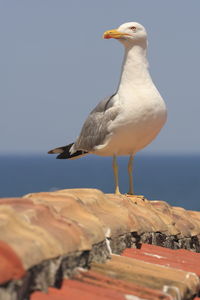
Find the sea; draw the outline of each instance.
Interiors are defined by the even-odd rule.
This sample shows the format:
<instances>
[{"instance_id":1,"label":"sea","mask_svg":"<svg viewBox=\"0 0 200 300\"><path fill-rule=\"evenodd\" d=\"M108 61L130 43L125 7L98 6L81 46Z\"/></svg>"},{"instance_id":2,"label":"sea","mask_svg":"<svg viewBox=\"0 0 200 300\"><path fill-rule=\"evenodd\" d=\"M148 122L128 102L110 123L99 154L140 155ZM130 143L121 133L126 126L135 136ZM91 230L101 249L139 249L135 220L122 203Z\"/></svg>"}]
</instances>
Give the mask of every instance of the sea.
<instances>
[{"instance_id":1,"label":"sea","mask_svg":"<svg viewBox=\"0 0 200 300\"><path fill-rule=\"evenodd\" d=\"M58 189L81 188L96 188L101 190L106 193L112 193L114 189L112 165L112 159L109 157L99 157L90 155L74 160L57 160L54 155L47 155L46 153L38 155L0 155L0 197L19 197L29 193L45 191L54 191ZM143 195L150 200L163 200L174 206L180 206L192 210L200 211L200 155L171 155L139 154L135 156L134 165L134 172L133 170L135 193L139 195ZM118 157L119 171L120 189L122 193L128 192L128 178L127 169L128 157Z\"/></svg>"}]
</instances>

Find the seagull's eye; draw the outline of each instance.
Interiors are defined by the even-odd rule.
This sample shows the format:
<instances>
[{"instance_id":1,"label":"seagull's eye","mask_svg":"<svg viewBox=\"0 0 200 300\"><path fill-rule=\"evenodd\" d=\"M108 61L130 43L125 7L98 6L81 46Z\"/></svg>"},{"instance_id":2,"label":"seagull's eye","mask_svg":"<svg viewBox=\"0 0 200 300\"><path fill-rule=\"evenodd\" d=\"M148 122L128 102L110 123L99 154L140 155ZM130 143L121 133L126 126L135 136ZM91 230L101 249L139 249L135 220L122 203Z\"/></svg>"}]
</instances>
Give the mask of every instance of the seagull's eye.
<instances>
[{"instance_id":1,"label":"seagull's eye","mask_svg":"<svg viewBox=\"0 0 200 300\"><path fill-rule=\"evenodd\" d=\"M136 31L136 27L134 26L133 26L129 28L133 31Z\"/></svg>"}]
</instances>

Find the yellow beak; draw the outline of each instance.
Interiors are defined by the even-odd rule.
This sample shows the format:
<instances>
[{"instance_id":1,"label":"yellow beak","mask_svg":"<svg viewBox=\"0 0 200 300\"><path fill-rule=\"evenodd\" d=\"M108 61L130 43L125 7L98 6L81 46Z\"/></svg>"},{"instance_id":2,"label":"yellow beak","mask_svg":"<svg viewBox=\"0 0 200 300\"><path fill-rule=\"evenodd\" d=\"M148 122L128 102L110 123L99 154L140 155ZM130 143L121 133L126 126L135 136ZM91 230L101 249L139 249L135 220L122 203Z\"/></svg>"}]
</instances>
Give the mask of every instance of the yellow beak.
<instances>
[{"instance_id":1,"label":"yellow beak","mask_svg":"<svg viewBox=\"0 0 200 300\"><path fill-rule=\"evenodd\" d=\"M108 39L113 38L118 39L124 36L129 36L129 34L125 33L123 33L117 30L118 29L112 29L114 30L109 30L105 32L104 31L103 37L104 39Z\"/></svg>"}]
</instances>

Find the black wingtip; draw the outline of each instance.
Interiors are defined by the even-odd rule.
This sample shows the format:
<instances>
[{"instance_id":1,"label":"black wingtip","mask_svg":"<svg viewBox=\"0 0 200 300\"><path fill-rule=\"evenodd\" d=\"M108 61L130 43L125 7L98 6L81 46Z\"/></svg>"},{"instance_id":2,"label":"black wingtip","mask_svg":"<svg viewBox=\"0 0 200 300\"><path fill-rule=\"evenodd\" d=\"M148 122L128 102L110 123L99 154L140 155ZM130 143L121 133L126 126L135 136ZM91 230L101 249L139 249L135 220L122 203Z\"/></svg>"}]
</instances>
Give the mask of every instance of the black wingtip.
<instances>
[{"instance_id":1,"label":"black wingtip","mask_svg":"<svg viewBox=\"0 0 200 300\"><path fill-rule=\"evenodd\" d=\"M49 151L48 150L48 154L60 154L58 155L57 155L56 159L71 159L80 157L88 153L85 151L79 150L72 154L71 155L70 150L73 145L73 143L72 143L66 146L56 148Z\"/></svg>"},{"instance_id":2,"label":"black wingtip","mask_svg":"<svg viewBox=\"0 0 200 300\"><path fill-rule=\"evenodd\" d=\"M80 150L76 151L75 153L71 154L68 149L62 153L61 153L55 158L58 159L69 159L80 158L82 156L87 154L87 152Z\"/></svg>"},{"instance_id":3,"label":"black wingtip","mask_svg":"<svg viewBox=\"0 0 200 300\"><path fill-rule=\"evenodd\" d=\"M46 153L50 154L54 154L53 150L51 150Z\"/></svg>"},{"instance_id":4,"label":"black wingtip","mask_svg":"<svg viewBox=\"0 0 200 300\"><path fill-rule=\"evenodd\" d=\"M57 154L65 152L67 149L69 150L73 144L72 142L72 144L65 146L55 148L49 151L48 150L48 154Z\"/></svg>"}]
</instances>

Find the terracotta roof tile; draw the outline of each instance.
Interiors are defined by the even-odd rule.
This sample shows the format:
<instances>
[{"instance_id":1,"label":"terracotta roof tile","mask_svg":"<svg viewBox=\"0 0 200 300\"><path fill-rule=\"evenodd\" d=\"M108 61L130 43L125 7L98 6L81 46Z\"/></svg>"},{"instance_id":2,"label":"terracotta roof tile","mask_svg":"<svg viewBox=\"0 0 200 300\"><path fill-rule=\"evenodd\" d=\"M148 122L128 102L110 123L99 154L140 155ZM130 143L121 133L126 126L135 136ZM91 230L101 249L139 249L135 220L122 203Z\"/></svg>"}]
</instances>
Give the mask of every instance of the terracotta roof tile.
<instances>
[{"instance_id":1,"label":"terracotta roof tile","mask_svg":"<svg viewBox=\"0 0 200 300\"><path fill-rule=\"evenodd\" d=\"M105 238L105 233L106 229L104 229L103 224L97 217L89 212L86 206L81 205L81 200L77 197L70 193L64 193L60 192L42 193L29 194L25 196L26 201L31 199L35 204L40 204L48 207L56 216L56 218L60 218L73 221L77 224L81 224L81 228L84 230L86 235L87 235L88 241L91 244L97 243L101 241Z\"/></svg>"},{"instance_id":2,"label":"terracotta roof tile","mask_svg":"<svg viewBox=\"0 0 200 300\"><path fill-rule=\"evenodd\" d=\"M105 235L102 229L102 225L97 218L94 217L85 210L79 206L77 202L73 200L73 203L69 204L70 199L60 196L42 194L38 193L37 198L47 197L49 201L57 199L58 205L50 203L49 205L43 205L46 203L39 201L32 202L32 198L15 198L1 199L0 204L0 218L4 219L4 223L0 224L1 231L0 234L0 238L11 246L16 252L22 260L24 267L28 268L44 260L76 251L90 250L94 244L105 239ZM72 207L77 206L73 216ZM72 217L68 219L69 211ZM67 239L63 239L63 236L67 236ZM60 209L59 213L55 209Z\"/></svg>"},{"instance_id":3,"label":"terracotta roof tile","mask_svg":"<svg viewBox=\"0 0 200 300\"><path fill-rule=\"evenodd\" d=\"M167 215L170 221L171 222L167 225L171 227L171 235L173 231L178 233L183 236L192 236L200 234L200 212L195 212L193 215L192 212L186 210L180 207L173 207L171 206L167 203L163 201L151 201L151 205L158 211L159 211L159 216L161 211L165 216L164 219ZM191 215L193 216L192 221L191 220Z\"/></svg>"},{"instance_id":4,"label":"terracotta roof tile","mask_svg":"<svg viewBox=\"0 0 200 300\"><path fill-rule=\"evenodd\" d=\"M5 243L2 241L0 241L0 282L1 284L13 279L19 279L25 275L25 271L19 258L17 255L10 246Z\"/></svg>"},{"instance_id":5,"label":"terracotta roof tile","mask_svg":"<svg viewBox=\"0 0 200 300\"><path fill-rule=\"evenodd\" d=\"M74 280L64 280L63 285L61 290L57 290L52 288L49 289L47 294L37 292L32 295L31 300L65 300L70 299L70 300L74 299L87 300L100 300L107 299L105 300L112 299L121 300L125 300L125 298L123 294L112 290L106 290L100 287L96 287L88 284L79 282Z\"/></svg>"},{"instance_id":6,"label":"terracotta roof tile","mask_svg":"<svg viewBox=\"0 0 200 300\"><path fill-rule=\"evenodd\" d=\"M142 260L148 262L156 264L162 265L195 273L200 277L200 254L189 251L183 249L179 250L173 250L165 248L152 245L144 244L143 243L141 249L126 249L123 253L122 255L125 256Z\"/></svg>"},{"instance_id":7,"label":"terracotta roof tile","mask_svg":"<svg viewBox=\"0 0 200 300\"><path fill-rule=\"evenodd\" d=\"M179 229L180 229L182 236L188 236L188 237L200 234L199 225L194 218L191 219L189 212L184 209L180 207L173 207L172 210L172 214L174 219L176 223L176 227Z\"/></svg>"},{"instance_id":8,"label":"terracotta roof tile","mask_svg":"<svg viewBox=\"0 0 200 300\"><path fill-rule=\"evenodd\" d=\"M68 299L82 299L86 300L105 299L114 299L118 300L132 298L127 296L134 296L139 298L137 299L160 300L171 300L171 296L159 291L150 289L145 287L138 286L132 283L106 276L94 271L89 271L87 272L82 272L78 275L72 280L64 280L61 290L57 290L52 288L49 289L47 294L36 292L32 295L31 300L43 300L50 299L55 300Z\"/></svg>"},{"instance_id":9,"label":"terracotta roof tile","mask_svg":"<svg viewBox=\"0 0 200 300\"><path fill-rule=\"evenodd\" d=\"M91 247L91 243L89 243L88 236L85 236L84 232L76 223L72 222L68 219L63 219L61 215L52 212L52 210L47 206L35 203L33 203L30 199L22 198L14 199L1 199L0 204L10 204L15 211L26 221L27 221L27 225L35 225L45 230L53 236L57 240L57 244L61 244L64 253L71 252L71 251L86 249ZM83 245L79 248L79 244L84 241L85 243L85 248ZM63 234L69 237L67 241L63 238Z\"/></svg>"},{"instance_id":10,"label":"terracotta roof tile","mask_svg":"<svg viewBox=\"0 0 200 300\"><path fill-rule=\"evenodd\" d=\"M97 217L102 224L106 235L117 235L129 232L132 224L130 219L128 216L128 212L126 208L117 204L117 201L109 201L108 197L99 190L87 189L70 189L68 190L63 190L57 191L57 194L68 195L73 195L78 202L79 200L79 205L85 208L91 214ZM110 217L112 212L112 218Z\"/></svg>"},{"instance_id":11,"label":"terracotta roof tile","mask_svg":"<svg viewBox=\"0 0 200 300\"><path fill-rule=\"evenodd\" d=\"M25 268L28 268L40 262L48 257L54 257L58 256L61 251L60 246L53 237L40 227L30 224L29 220L25 219L23 215L16 214L15 210L9 206L1 205L0 208L0 219L4 221L0 223L0 239L7 243L11 246L21 259Z\"/></svg>"},{"instance_id":12,"label":"terracotta roof tile","mask_svg":"<svg viewBox=\"0 0 200 300\"><path fill-rule=\"evenodd\" d=\"M154 300L157 299L169 299L170 297L166 294L162 292L145 287L142 287L132 282L127 281L118 279L112 276L103 274L99 272L97 272L92 269L93 270L91 270L87 272L80 272L74 279L78 280L82 282L91 284L92 285L102 287L102 288L116 291L125 295L134 295L138 297L146 298Z\"/></svg>"},{"instance_id":13,"label":"terracotta roof tile","mask_svg":"<svg viewBox=\"0 0 200 300\"><path fill-rule=\"evenodd\" d=\"M196 274L193 273L161 266L139 260L136 259L118 256L112 256L112 259L104 264L93 263L92 268L96 271L103 273L101 274L109 275L115 278L128 281L136 284L141 286L168 292L171 296L175 297L179 297L183 299L187 297L195 295L199 289L200 281Z\"/></svg>"},{"instance_id":14,"label":"terracotta roof tile","mask_svg":"<svg viewBox=\"0 0 200 300\"><path fill-rule=\"evenodd\" d=\"M168 232L168 228L161 218L154 209L151 209L151 205L150 202L145 199L143 201L140 197L134 196L121 196L123 195L117 196L112 194L108 194L107 196L109 200L110 200L117 204L121 207L125 207L126 208L128 212L129 218L133 223L130 229L133 231L137 232L140 234L146 232L158 231L163 232Z\"/></svg>"}]
</instances>

